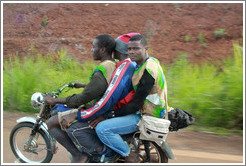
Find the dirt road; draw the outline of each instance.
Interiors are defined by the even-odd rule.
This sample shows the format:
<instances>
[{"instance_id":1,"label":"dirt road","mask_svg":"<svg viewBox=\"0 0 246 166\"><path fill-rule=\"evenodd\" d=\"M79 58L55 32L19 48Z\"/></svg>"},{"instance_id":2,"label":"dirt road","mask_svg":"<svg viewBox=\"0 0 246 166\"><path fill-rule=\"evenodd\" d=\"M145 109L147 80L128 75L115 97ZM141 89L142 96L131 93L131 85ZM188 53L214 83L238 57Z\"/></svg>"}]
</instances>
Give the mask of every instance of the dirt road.
<instances>
[{"instance_id":1,"label":"dirt road","mask_svg":"<svg viewBox=\"0 0 246 166\"><path fill-rule=\"evenodd\" d=\"M169 160L169 163L243 163L243 137L234 135L232 136L219 136L215 134L199 132L194 132L183 130L176 132L172 132L168 135L167 141L171 148L177 160ZM16 112L9 112L3 111L3 115L2 119L3 123L2 130L3 137L2 152L3 153L1 161L5 164L6 163L13 163L17 162L10 148L9 141L9 136L12 129L16 123L16 119L26 116L36 117L32 114L27 114ZM58 143L58 152L54 156L51 162L54 163L69 163L70 161L67 153L65 149Z\"/></svg>"}]
</instances>

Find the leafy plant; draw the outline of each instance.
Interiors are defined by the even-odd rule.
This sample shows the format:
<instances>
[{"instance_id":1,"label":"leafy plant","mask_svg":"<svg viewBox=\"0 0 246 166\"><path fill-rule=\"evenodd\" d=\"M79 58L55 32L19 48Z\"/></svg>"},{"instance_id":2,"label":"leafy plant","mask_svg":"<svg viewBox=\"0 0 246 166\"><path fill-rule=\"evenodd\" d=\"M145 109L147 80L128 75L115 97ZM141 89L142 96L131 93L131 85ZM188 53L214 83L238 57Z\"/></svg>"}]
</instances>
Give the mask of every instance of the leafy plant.
<instances>
[{"instance_id":1,"label":"leafy plant","mask_svg":"<svg viewBox=\"0 0 246 166\"><path fill-rule=\"evenodd\" d=\"M46 27L49 21L48 17L46 17L46 18L42 20L41 26L44 28Z\"/></svg>"},{"instance_id":2,"label":"leafy plant","mask_svg":"<svg viewBox=\"0 0 246 166\"><path fill-rule=\"evenodd\" d=\"M185 42L189 42L190 40L190 35L186 35L184 39Z\"/></svg>"},{"instance_id":3,"label":"leafy plant","mask_svg":"<svg viewBox=\"0 0 246 166\"><path fill-rule=\"evenodd\" d=\"M206 38L202 32L200 32L198 36L198 40L201 45L205 48L207 48L207 44L206 43L207 39Z\"/></svg>"},{"instance_id":4,"label":"leafy plant","mask_svg":"<svg viewBox=\"0 0 246 166\"><path fill-rule=\"evenodd\" d=\"M220 38L221 38L227 35L227 31L226 33L225 29L221 28L222 29L215 30L213 33L215 37Z\"/></svg>"}]
</instances>

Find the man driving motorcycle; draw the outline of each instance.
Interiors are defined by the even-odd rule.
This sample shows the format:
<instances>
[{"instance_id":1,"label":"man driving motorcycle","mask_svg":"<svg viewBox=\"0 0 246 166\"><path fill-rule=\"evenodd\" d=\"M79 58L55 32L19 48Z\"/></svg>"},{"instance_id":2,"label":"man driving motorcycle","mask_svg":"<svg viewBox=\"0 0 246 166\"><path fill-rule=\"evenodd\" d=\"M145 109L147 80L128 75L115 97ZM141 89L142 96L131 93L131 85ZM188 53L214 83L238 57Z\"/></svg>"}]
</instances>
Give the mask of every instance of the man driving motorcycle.
<instances>
[{"instance_id":1,"label":"man driving motorcycle","mask_svg":"<svg viewBox=\"0 0 246 166\"><path fill-rule=\"evenodd\" d=\"M50 96L45 97L45 102L51 105L60 104L65 104L71 108L77 108L81 105L85 104L93 100L100 98L104 93L110 81L112 75L116 67L116 65L112 57L112 53L115 47L115 41L112 36L104 34L97 36L94 40L92 44L92 51L93 59L101 61L101 62L91 75L89 84L86 85L83 91L79 94L75 94L66 98L53 98ZM58 114L50 118L47 123L49 131L56 139L56 140L68 150L72 156L72 162L84 162L88 159L80 152L68 136L65 131L61 130L58 119Z\"/></svg>"},{"instance_id":2,"label":"man driving motorcycle","mask_svg":"<svg viewBox=\"0 0 246 166\"><path fill-rule=\"evenodd\" d=\"M116 48L114 53L114 57L120 61L117 64L117 68L115 71L109 86L105 93L106 98L104 95L100 101L96 103L94 107L88 109L92 109L96 108L90 115L86 117L80 114L89 110L82 110L78 112L78 117L76 111L74 115L70 114L67 117L66 115L62 117L62 121L66 120L68 122L62 123L65 125L78 118L79 122L74 123L70 125L66 131L70 137L81 149L81 151L87 152L89 155L95 151L99 152L95 155L99 155L100 162L113 162L116 158L115 153L109 148L103 145L99 140L98 143L98 138L94 130L92 130L95 125L101 121L105 119L102 115L97 118L92 119L94 115L96 117L102 114L115 106L119 99L125 103L129 102L128 101L129 93L132 89L131 77L135 69L135 63L131 62L127 54L127 44L130 38L139 33L130 33L119 36L116 40ZM116 74L119 70L121 74L118 77ZM116 106L120 107L124 103L122 102ZM119 82L119 84L115 85L116 82ZM104 105L97 103L105 103ZM127 98L123 98L127 95ZM86 121L90 120L89 123ZM110 87L115 87L111 89ZM66 128L65 126L61 128ZM101 145L99 145L99 141Z\"/></svg>"}]
</instances>

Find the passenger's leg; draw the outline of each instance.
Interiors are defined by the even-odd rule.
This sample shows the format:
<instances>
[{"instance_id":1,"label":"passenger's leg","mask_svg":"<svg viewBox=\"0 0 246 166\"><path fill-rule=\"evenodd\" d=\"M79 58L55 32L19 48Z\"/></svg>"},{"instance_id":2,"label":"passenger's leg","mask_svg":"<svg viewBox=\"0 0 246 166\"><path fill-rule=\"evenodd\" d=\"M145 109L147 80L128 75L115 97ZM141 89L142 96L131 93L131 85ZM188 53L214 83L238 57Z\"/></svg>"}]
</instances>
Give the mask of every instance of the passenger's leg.
<instances>
[{"instance_id":1,"label":"passenger's leg","mask_svg":"<svg viewBox=\"0 0 246 166\"><path fill-rule=\"evenodd\" d=\"M72 156L73 157L71 162L73 163L77 163L86 162L88 160L88 156L85 155L80 152L68 136L66 132L62 130L61 130L57 115L53 116L47 121L48 130L60 144L65 147L67 151L69 151Z\"/></svg>"},{"instance_id":2,"label":"passenger's leg","mask_svg":"<svg viewBox=\"0 0 246 166\"><path fill-rule=\"evenodd\" d=\"M108 119L99 123L96 128L96 132L101 141L106 145L124 157L128 156L130 153L130 149L128 146L121 137L120 135L123 134L127 134L132 133L138 130L138 126L137 125L140 119L138 115L134 114L130 114L132 115L122 116L124 117L119 117Z\"/></svg>"}]
</instances>

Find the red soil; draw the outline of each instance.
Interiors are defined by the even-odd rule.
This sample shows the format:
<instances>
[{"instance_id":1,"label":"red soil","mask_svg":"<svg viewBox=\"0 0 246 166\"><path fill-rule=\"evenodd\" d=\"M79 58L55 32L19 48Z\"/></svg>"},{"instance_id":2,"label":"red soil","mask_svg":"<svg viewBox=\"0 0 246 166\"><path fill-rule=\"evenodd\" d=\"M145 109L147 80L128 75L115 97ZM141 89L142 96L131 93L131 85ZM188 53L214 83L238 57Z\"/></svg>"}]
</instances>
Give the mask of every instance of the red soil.
<instances>
[{"instance_id":1,"label":"red soil","mask_svg":"<svg viewBox=\"0 0 246 166\"><path fill-rule=\"evenodd\" d=\"M232 49L233 41L238 41L242 44L243 20L243 4L237 3L174 3L112 3L108 4L104 3L70 3L66 4L62 3L47 3L43 4L39 3L27 4L9 4L5 3L3 6L3 55L5 59L11 54L18 52L19 55L29 53L32 46L37 52L46 53L51 53L65 47L71 56L80 60L92 60L91 55L91 45L93 38L100 34L106 33L111 35L115 38L122 34L132 32L138 32L145 35L149 41L150 53L157 58L163 63L171 63L182 53L187 53L190 62L199 63L207 60L212 62L219 61L228 56L232 55ZM213 33L219 29L224 29L227 34L220 38L216 37ZM40 26L45 18L48 18L48 24L44 27ZM199 32L204 39L200 42L198 38ZM203 41L206 46L201 46Z\"/></svg>"}]
</instances>

